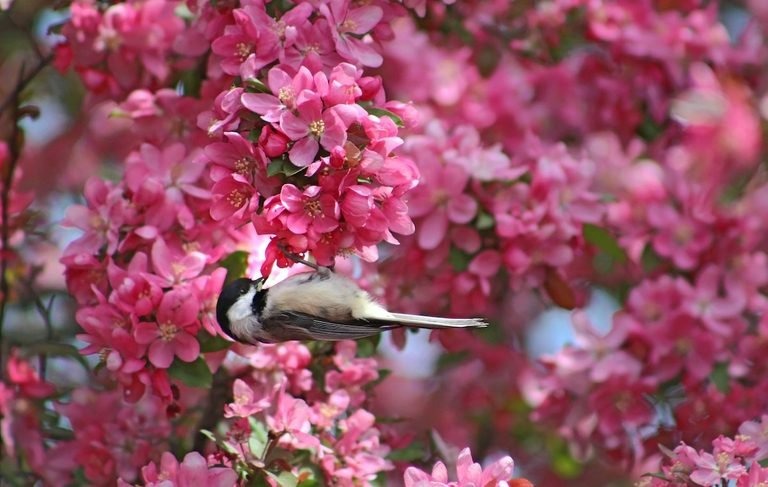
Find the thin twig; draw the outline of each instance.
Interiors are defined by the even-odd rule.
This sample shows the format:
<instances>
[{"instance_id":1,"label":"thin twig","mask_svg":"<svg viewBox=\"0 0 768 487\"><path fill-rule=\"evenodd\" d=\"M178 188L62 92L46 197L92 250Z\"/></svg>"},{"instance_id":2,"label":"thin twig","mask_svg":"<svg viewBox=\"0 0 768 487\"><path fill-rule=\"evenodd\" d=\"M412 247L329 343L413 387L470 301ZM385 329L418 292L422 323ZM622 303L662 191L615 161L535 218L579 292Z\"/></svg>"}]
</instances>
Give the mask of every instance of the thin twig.
<instances>
[{"instance_id":1,"label":"thin twig","mask_svg":"<svg viewBox=\"0 0 768 487\"><path fill-rule=\"evenodd\" d=\"M46 330L46 339L49 344L53 339L53 324L51 318L51 311L55 295L52 295L47 306L44 304L40 296L36 291L33 284L33 278L22 280L36 308L44 323ZM45 380L46 376L47 362L47 355L43 353L39 357L39 367L41 379Z\"/></svg>"},{"instance_id":2,"label":"thin twig","mask_svg":"<svg viewBox=\"0 0 768 487\"><path fill-rule=\"evenodd\" d=\"M10 292L7 274L9 257L10 235L9 208L11 188L16 166L20 157L18 116L19 106L20 87L23 83L24 64L22 63L17 84L10 96L9 100L13 102L11 108L12 129L8 146L10 157L3 176L2 187L0 191L0 249L2 253L0 260L0 344L4 344L3 333L6 310ZM3 357L3 350L0 349L0 365L4 375L5 371ZM1 108L0 115L5 109Z\"/></svg>"},{"instance_id":3,"label":"thin twig","mask_svg":"<svg viewBox=\"0 0 768 487\"><path fill-rule=\"evenodd\" d=\"M278 248L284 255L286 257L293 262L302 264L311 268L315 269L316 271L320 269L319 265L308 261L300 257L299 255L288 250L286 245L281 242L277 244Z\"/></svg>"},{"instance_id":4,"label":"thin twig","mask_svg":"<svg viewBox=\"0 0 768 487\"><path fill-rule=\"evenodd\" d=\"M26 87L53 59L53 54L48 54L46 57L40 58L38 62L30 72L23 76L24 68L23 63L20 72L20 78L15 88L0 104L0 115L4 112L13 101L18 105L18 101L20 94Z\"/></svg>"},{"instance_id":5,"label":"thin twig","mask_svg":"<svg viewBox=\"0 0 768 487\"><path fill-rule=\"evenodd\" d=\"M10 245L10 231L9 212L10 194L15 172L21 153L19 119L21 94L27 86L53 59L53 54L38 59L35 66L27 74L24 61L20 67L18 80L14 88L0 104L0 117L10 107L10 118L12 125L8 146L10 158L5 167L0 194L0 252L0 299L0 378L4 378L5 371L4 362L4 347L3 332L10 291L7 275Z\"/></svg>"},{"instance_id":6,"label":"thin twig","mask_svg":"<svg viewBox=\"0 0 768 487\"><path fill-rule=\"evenodd\" d=\"M37 42L34 35L31 31L29 26L25 26L21 25L15 20L11 14L11 11L7 11L6 19L14 28L21 32L24 37L25 37L37 56L38 60L41 60L45 57Z\"/></svg>"}]
</instances>

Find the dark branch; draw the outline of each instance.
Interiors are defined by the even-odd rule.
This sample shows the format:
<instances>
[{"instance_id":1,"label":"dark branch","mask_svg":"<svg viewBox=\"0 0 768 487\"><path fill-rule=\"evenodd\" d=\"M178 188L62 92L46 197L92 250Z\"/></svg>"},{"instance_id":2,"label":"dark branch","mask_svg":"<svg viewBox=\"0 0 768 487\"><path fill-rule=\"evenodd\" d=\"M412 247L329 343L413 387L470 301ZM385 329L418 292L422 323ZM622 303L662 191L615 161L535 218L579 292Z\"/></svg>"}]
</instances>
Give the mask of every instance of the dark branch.
<instances>
[{"instance_id":1,"label":"dark branch","mask_svg":"<svg viewBox=\"0 0 768 487\"><path fill-rule=\"evenodd\" d=\"M21 94L27 86L42 70L53 59L52 54L39 59L35 65L30 71L25 73L25 64L21 63L17 83L9 94L0 104L0 118L6 110L10 110L11 131L8 141L9 159L5 165L0 188L0 248L0 289L0 364L1 374L5 375L4 355L6 343L3 339L3 332L10 291L7 274L10 255L10 218L9 207L11 191L15 173L21 154L21 131L18 123L21 113Z\"/></svg>"},{"instance_id":2,"label":"dark branch","mask_svg":"<svg viewBox=\"0 0 768 487\"><path fill-rule=\"evenodd\" d=\"M18 101L21 93L27 86L53 59L53 53L41 58L30 72L24 75L24 64L20 71L20 78L14 89L0 104L0 115L13 103L18 106ZM13 121L17 120L14 116Z\"/></svg>"}]
</instances>

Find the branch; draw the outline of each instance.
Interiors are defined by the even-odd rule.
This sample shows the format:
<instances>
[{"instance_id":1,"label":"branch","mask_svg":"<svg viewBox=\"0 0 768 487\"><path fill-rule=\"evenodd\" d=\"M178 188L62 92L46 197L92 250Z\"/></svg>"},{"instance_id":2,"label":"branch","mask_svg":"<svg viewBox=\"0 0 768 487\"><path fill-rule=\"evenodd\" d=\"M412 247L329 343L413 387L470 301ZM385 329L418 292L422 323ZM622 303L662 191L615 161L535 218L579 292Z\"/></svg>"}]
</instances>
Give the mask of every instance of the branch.
<instances>
[{"instance_id":1,"label":"branch","mask_svg":"<svg viewBox=\"0 0 768 487\"><path fill-rule=\"evenodd\" d=\"M33 275L29 278L21 281L27 289L35 307L44 323L46 330L46 339L49 344L53 339L53 324L51 318L51 313L55 295L52 295L47 305L43 303L41 296L37 292L33 284L36 277L36 274L40 272L41 268L33 269ZM46 353L41 353L39 357L39 362L40 376L43 381L46 377L47 357Z\"/></svg>"},{"instance_id":2,"label":"branch","mask_svg":"<svg viewBox=\"0 0 768 487\"><path fill-rule=\"evenodd\" d=\"M23 63L20 72L20 78L15 88L0 104L0 115L10 106L12 102L18 107L18 101L21 93L26 87L53 59L53 54L49 54L39 59L37 63L31 71L25 75L23 75L24 69Z\"/></svg>"},{"instance_id":3,"label":"branch","mask_svg":"<svg viewBox=\"0 0 768 487\"><path fill-rule=\"evenodd\" d=\"M5 371L3 358L5 341L3 339L3 332L10 291L7 275L9 261L10 241L10 221L9 207L11 191L15 173L21 154L21 135L18 121L20 114L20 103L21 93L26 87L52 59L52 54L40 59L29 73L25 73L25 64L22 63L19 73L19 78L13 90L0 104L0 116L2 116L6 109L10 109L10 119L12 123L11 133L8 140L9 159L4 168L0 191L0 252L3 252L0 256L0 368L4 377Z\"/></svg>"}]
</instances>

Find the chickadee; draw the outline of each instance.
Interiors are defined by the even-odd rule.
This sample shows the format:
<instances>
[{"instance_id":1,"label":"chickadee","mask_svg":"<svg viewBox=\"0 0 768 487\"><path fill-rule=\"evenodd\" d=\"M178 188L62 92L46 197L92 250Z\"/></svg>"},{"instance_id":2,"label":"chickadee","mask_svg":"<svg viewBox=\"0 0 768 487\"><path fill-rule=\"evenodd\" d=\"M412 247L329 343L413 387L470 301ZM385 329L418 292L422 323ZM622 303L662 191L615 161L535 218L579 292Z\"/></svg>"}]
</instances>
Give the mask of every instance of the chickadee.
<instances>
[{"instance_id":1,"label":"chickadee","mask_svg":"<svg viewBox=\"0 0 768 487\"><path fill-rule=\"evenodd\" d=\"M361 289L351 280L333 272L328 268L302 262L313 267L316 271L294 275L268 288L263 288L264 279L238 279L224 286L217 303L217 319L223 331L235 341L252 344L258 342L273 343L291 340L322 340L331 341L363 338L402 326L414 328L441 329L486 327L487 323L480 319L451 319L407 314L391 313L374 301L368 293Z\"/></svg>"}]
</instances>

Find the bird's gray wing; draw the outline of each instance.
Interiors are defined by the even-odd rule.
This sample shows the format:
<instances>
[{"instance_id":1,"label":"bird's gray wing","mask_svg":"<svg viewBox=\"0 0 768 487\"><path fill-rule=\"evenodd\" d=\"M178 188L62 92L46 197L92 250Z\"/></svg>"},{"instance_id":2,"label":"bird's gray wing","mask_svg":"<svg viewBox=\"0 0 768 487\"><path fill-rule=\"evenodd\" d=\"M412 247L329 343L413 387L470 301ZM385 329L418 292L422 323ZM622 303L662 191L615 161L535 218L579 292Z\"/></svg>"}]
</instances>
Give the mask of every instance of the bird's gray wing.
<instances>
[{"instance_id":1,"label":"bird's gray wing","mask_svg":"<svg viewBox=\"0 0 768 487\"><path fill-rule=\"evenodd\" d=\"M285 312L273 316L262 323L263 331L267 334L276 342L292 340L322 340L331 341L359 339L375 335L383 331L399 327L397 324L376 321L354 320L339 322L322 319L315 316L297 312Z\"/></svg>"}]
</instances>

